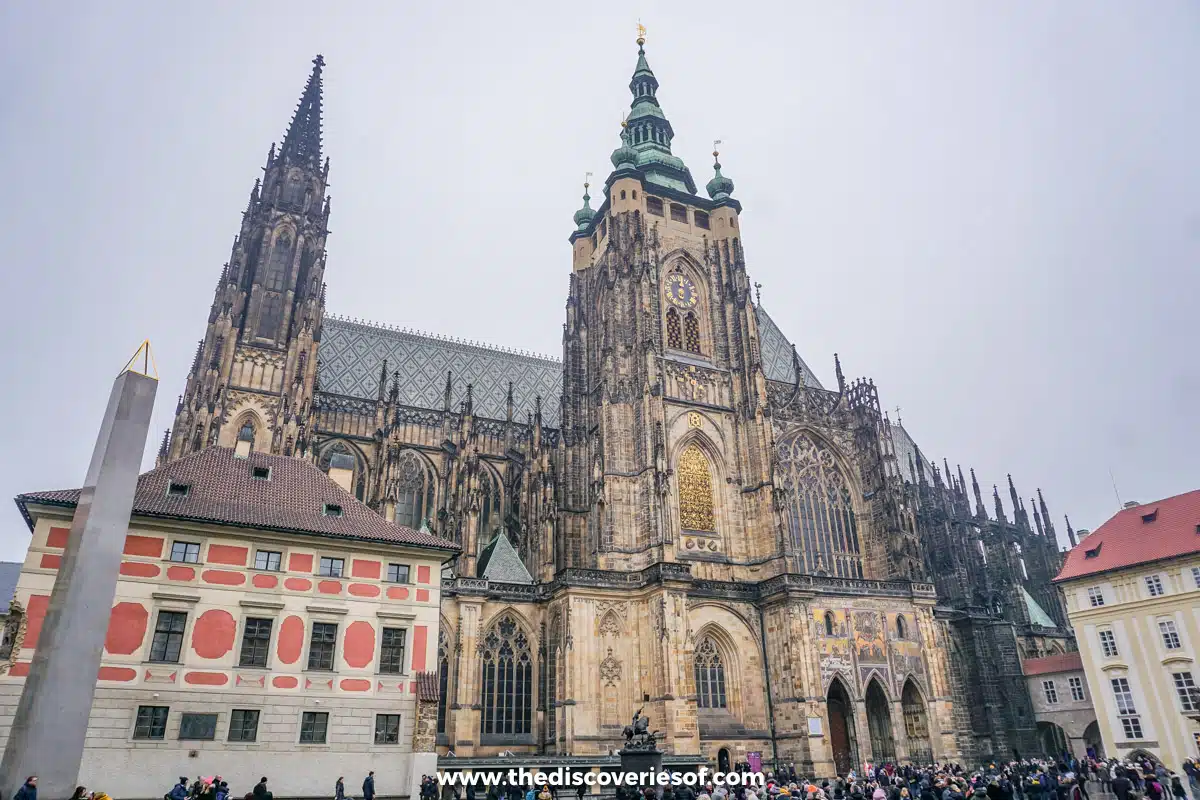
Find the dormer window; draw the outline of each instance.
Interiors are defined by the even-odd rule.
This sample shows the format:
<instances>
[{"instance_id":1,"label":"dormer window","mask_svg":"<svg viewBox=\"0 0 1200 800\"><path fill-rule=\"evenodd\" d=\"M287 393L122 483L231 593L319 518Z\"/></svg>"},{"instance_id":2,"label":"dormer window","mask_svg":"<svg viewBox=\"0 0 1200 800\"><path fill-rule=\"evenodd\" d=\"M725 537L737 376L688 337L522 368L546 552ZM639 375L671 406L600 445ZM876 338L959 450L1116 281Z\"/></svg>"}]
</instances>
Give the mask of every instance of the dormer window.
<instances>
[{"instance_id":1,"label":"dormer window","mask_svg":"<svg viewBox=\"0 0 1200 800\"><path fill-rule=\"evenodd\" d=\"M1087 559L1096 558L1100 554L1102 543L1099 543L1095 548L1087 549L1085 552L1085 558Z\"/></svg>"},{"instance_id":2,"label":"dormer window","mask_svg":"<svg viewBox=\"0 0 1200 800\"><path fill-rule=\"evenodd\" d=\"M253 466L251 469L251 475L253 479L260 480L269 480L271 476L271 468L263 466Z\"/></svg>"},{"instance_id":3,"label":"dormer window","mask_svg":"<svg viewBox=\"0 0 1200 800\"><path fill-rule=\"evenodd\" d=\"M338 504L326 503L323 507L323 515L330 517L341 517L343 514L343 510L342 506Z\"/></svg>"},{"instance_id":4,"label":"dormer window","mask_svg":"<svg viewBox=\"0 0 1200 800\"><path fill-rule=\"evenodd\" d=\"M185 498L189 495L190 489L190 485L186 483L174 481L170 481L167 490L167 496L172 497Z\"/></svg>"},{"instance_id":5,"label":"dormer window","mask_svg":"<svg viewBox=\"0 0 1200 800\"><path fill-rule=\"evenodd\" d=\"M1145 524L1151 523L1155 521L1157 517L1157 513L1158 509L1157 508L1152 511L1141 516L1142 522Z\"/></svg>"}]
</instances>

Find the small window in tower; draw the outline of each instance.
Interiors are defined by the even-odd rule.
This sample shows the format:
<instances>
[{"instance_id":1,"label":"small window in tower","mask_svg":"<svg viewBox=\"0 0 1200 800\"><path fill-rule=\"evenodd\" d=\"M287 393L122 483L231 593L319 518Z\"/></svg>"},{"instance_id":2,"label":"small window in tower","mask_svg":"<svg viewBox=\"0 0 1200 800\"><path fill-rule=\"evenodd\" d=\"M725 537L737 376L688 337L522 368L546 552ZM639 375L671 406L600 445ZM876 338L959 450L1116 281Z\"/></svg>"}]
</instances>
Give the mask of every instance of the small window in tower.
<instances>
[{"instance_id":1,"label":"small window in tower","mask_svg":"<svg viewBox=\"0 0 1200 800\"><path fill-rule=\"evenodd\" d=\"M647 209L648 213L658 216L664 216L663 201L661 198L651 196L647 196L646 199Z\"/></svg>"},{"instance_id":2,"label":"small window in tower","mask_svg":"<svg viewBox=\"0 0 1200 800\"><path fill-rule=\"evenodd\" d=\"M698 210L694 212L696 226L703 229L710 229L709 216L706 212Z\"/></svg>"},{"instance_id":3,"label":"small window in tower","mask_svg":"<svg viewBox=\"0 0 1200 800\"><path fill-rule=\"evenodd\" d=\"M632 190L632 195L631 195L633 200L637 200L638 195L636 190Z\"/></svg>"},{"instance_id":4,"label":"small window in tower","mask_svg":"<svg viewBox=\"0 0 1200 800\"><path fill-rule=\"evenodd\" d=\"M172 497L187 497L190 490L190 484L172 481L169 484L167 494Z\"/></svg>"},{"instance_id":5,"label":"small window in tower","mask_svg":"<svg viewBox=\"0 0 1200 800\"><path fill-rule=\"evenodd\" d=\"M627 191L623 190L620 193L620 199L625 201L626 197L626 192Z\"/></svg>"},{"instance_id":6,"label":"small window in tower","mask_svg":"<svg viewBox=\"0 0 1200 800\"><path fill-rule=\"evenodd\" d=\"M671 204L671 217L673 221L681 222L686 224L688 221L687 207L679 204Z\"/></svg>"},{"instance_id":7,"label":"small window in tower","mask_svg":"<svg viewBox=\"0 0 1200 800\"><path fill-rule=\"evenodd\" d=\"M824 618L824 622L825 632L827 636L834 636L834 628L835 622L833 613L830 611L826 611Z\"/></svg>"}]
</instances>

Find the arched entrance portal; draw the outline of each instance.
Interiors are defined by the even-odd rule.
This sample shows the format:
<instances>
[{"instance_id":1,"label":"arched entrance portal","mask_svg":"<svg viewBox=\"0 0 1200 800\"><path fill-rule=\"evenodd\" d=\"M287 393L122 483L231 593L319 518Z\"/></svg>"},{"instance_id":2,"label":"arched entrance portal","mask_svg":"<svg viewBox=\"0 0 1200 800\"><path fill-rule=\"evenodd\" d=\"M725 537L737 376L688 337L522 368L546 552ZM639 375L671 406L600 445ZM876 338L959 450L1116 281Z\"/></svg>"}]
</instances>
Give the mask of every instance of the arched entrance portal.
<instances>
[{"instance_id":1,"label":"arched entrance portal","mask_svg":"<svg viewBox=\"0 0 1200 800\"><path fill-rule=\"evenodd\" d=\"M909 760L916 764L923 765L934 763L930 739L926 705L916 686L910 678L905 684L902 696L902 704Z\"/></svg>"},{"instance_id":2,"label":"arched entrance portal","mask_svg":"<svg viewBox=\"0 0 1200 800\"><path fill-rule=\"evenodd\" d=\"M886 695L876 679L872 678L868 685L866 696L866 707L872 755L872 761L876 764L895 762L895 751L889 707Z\"/></svg>"},{"instance_id":3,"label":"arched entrance portal","mask_svg":"<svg viewBox=\"0 0 1200 800\"><path fill-rule=\"evenodd\" d=\"M829 711L829 744L833 749L833 764L837 769L838 775L845 775L852 770L857 759L854 754L854 707L850 702L850 695L842 681L835 677L829 685L829 693L825 699L825 706Z\"/></svg>"},{"instance_id":4,"label":"arched entrance portal","mask_svg":"<svg viewBox=\"0 0 1200 800\"><path fill-rule=\"evenodd\" d=\"M1088 725L1083 734L1084 744L1090 757L1097 759L1105 759L1105 753L1101 736L1097 721L1093 721Z\"/></svg>"},{"instance_id":5,"label":"arched entrance portal","mask_svg":"<svg viewBox=\"0 0 1200 800\"><path fill-rule=\"evenodd\" d=\"M1054 760L1061 760L1068 754L1069 748L1066 736L1062 728L1054 723L1040 720L1037 725L1039 740L1043 755Z\"/></svg>"},{"instance_id":6,"label":"arched entrance portal","mask_svg":"<svg viewBox=\"0 0 1200 800\"><path fill-rule=\"evenodd\" d=\"M730 772L730 755L728 749L722 747L718 752L718 771L723 772Z\"/></svg>"}]
</instances>

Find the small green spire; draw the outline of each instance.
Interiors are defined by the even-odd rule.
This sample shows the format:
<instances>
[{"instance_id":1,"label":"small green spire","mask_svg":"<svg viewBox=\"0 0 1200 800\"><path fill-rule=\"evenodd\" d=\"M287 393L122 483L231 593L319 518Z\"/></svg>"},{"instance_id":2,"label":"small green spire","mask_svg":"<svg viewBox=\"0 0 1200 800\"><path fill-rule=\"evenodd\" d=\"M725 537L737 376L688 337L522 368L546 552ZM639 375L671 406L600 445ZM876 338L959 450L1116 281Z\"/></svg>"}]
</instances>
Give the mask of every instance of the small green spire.
<instances>
[{"instance_id":1,"label":"small green spire","mask_svg":"<svg viewBox=\"0 0 1200 800\"><path fill-rule=\"evenodd\" d=\"M573 218L578 230L583 231L587 229L594 218L595 212L590 206L590 196L588 192L589 182L584 183L583 205L580 209L576 211Z\"/></svg>"},{"instance_id":2,"label":"small green spire","mask_svg":"<svg viewBox=\"0 0 1200 800\"><path fill-rule=\"evenodd\" d=\"M623 121L621 135L622 145L614 150L611 156L611 161L615 169L624 169L635 168L638 156L638 152L631 146L630 135L627 123Z\"/></svg>"},{"instance_id":3,"label":"small green spire","mask_svg":"<svg viewBox=\"0 0 1200 800\"><path fill-rule=\"evenodd\" d=\"M714 148L713 154L715 175L706 185L706 189L710 197L714 200L723 200L730 197L734 189L734 182L721 174L721 166L718 159L720 153Z\"/></svg>"},{"instance_id":4,"label":"small green spire","mask_svg":"<svg viewBox=\"0 0 1200 800\"><path fill-rule=\"evenodd\" d=\"M631 165L642 171L651 182L691 194L696 192L695 184L684 162L672 153L671 146L675 132L660 106L656 95L659 84L647 61L645 53L645 30L639 26L637 63L629 87L633 98L624 133L622 147L613 153L613 164L619 168L625 163L626 147L634 151L636 158Z\"/></svg>"}]
</instances>

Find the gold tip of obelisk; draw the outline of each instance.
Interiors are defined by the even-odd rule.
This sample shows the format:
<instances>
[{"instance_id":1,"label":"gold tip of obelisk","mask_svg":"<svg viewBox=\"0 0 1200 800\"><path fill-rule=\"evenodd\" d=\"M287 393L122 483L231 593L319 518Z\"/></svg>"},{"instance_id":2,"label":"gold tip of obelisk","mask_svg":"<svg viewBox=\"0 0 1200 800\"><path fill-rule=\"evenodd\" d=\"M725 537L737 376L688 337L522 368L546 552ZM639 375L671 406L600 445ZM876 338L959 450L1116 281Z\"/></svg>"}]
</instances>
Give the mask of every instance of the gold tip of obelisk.
<instances>
[{"instance_id":1,"label":"gold tip of obelisk","mask_svg":"<svg viewBox=\"0 0 1200 800\"><path fill-rule=\"evenodd\" d=\"M131 372L149 377L157 381L159 377L149 341L147 338L141 344L133 356L120 373Z\"/></svg>"}]
</instances>

